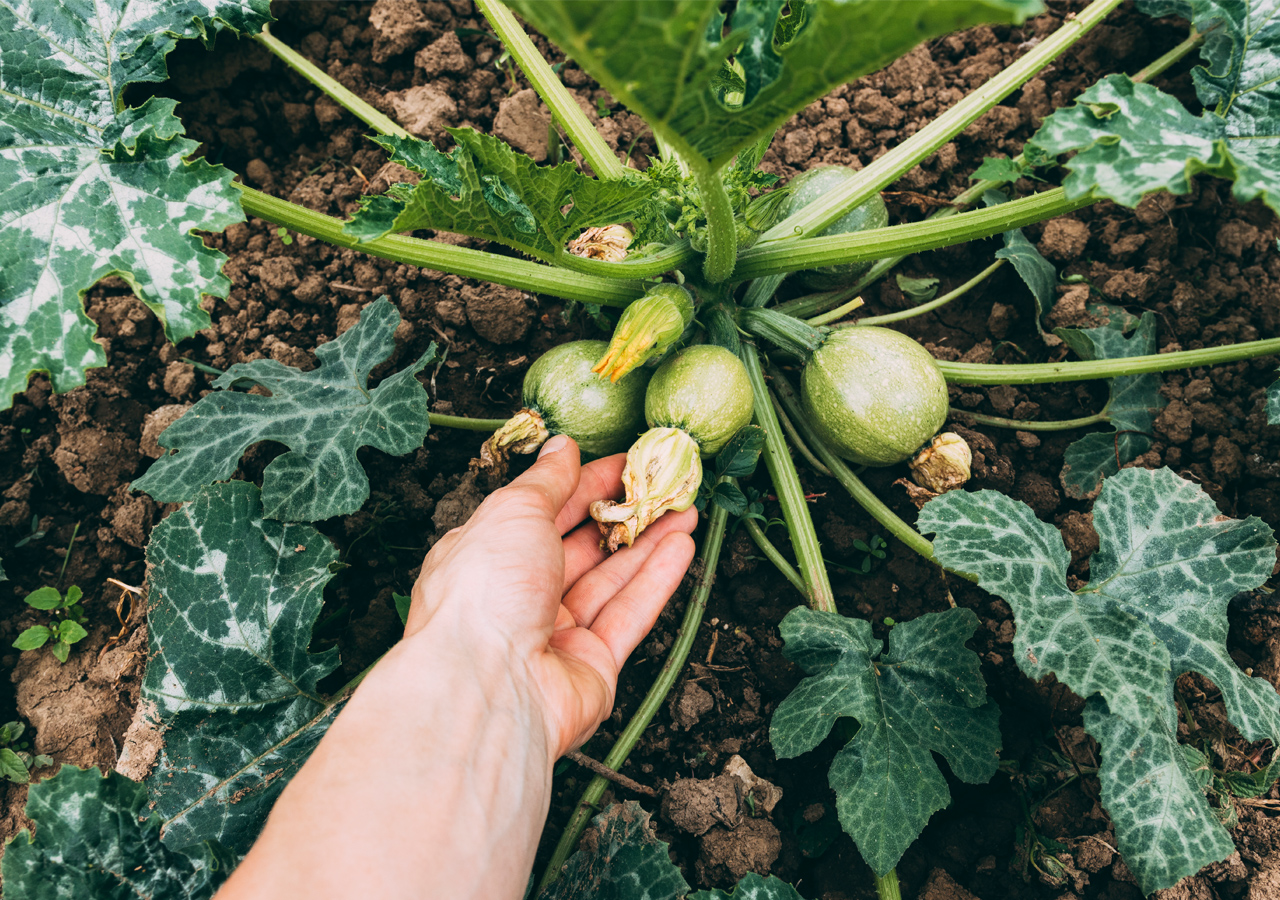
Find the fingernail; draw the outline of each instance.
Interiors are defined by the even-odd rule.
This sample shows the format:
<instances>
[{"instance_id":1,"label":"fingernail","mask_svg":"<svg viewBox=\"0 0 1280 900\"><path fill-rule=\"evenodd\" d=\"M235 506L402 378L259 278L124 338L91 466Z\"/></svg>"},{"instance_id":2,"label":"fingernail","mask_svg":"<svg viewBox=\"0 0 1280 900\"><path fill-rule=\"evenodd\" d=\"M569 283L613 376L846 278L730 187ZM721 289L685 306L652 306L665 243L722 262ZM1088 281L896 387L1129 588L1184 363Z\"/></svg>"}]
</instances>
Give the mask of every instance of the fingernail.
<instances>
[{"instance_id":1,"label":"fingernail","mask_svg":"<svg viewBox=\"0 0 1280 900\"><path fill-rule=\"evenodd\" d=\"M570 439L565 435L561 434L553 437L544 444L539 453L539 460L543 457L560 451L566 447Z\"/></svg>"}]
</instances>

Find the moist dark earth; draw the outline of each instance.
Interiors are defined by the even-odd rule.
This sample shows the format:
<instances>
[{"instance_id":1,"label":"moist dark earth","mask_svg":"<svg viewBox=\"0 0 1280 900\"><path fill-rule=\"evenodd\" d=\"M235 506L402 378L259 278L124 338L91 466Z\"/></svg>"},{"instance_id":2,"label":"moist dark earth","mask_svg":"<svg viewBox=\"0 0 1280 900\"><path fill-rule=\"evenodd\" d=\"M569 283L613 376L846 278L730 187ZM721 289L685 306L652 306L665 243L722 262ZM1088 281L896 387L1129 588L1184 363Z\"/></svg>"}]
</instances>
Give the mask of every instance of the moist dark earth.
<instances>
[{"instance_id":1,"label":"moist dark earth","mask_svg":"<svg viewBox=\"0 0 1280 900\"><path fill-rule=\"evenodd\" d=\"M228 254L229 299L205 299L214 325L175 348L121 280L108 278L85 296L110 360L83 388L57 396L40 376L0 419L0 541L9 582L0 584L0 646L36 621L21 598L44 583L83 588L90 634L60 666L46 650L2 656L12 683L0 687L0 715L30 723L36 750L70 765L111 767L142 738L132 730L146 648L143 610L106 579L142 585L148 532L171 508L128 489L159 453L155 435L210 388L211 368L267 357L308 370L316 347L351 328L365 305L385 293L403 314L394 356L374 378L406 365L435 341L448 356L421 374L437 412L496 418L518 409L522 376L533 359L561 341L605 336L585 310L559 300L375 259L251 219L205 239ZM905 897L926 900L1136 900L1141 895L1114 849L1114 834L1098 802L1097 745L1081 729L1081 700L1060 686L1027 681L1009 656L1014 626L1009 606L962 580L948 578L890 539L887 556L859 575L876 524L840 490L799 463L841 610L884 626L958 603L982 620L972 644L1003 717L1004 765L989 785L968 786L949 776L953 805L935 817L898 867ZM617 788L605 799L642 799L691 885L728 887L746 871L771 872L824 900L874 897L871 874L837 824L826 774L837 740L798 760L776 761L766 735L771 712L802 674L782 656L777 622L802 600L738 529L727 539L707 613L684 675L622 771L660 793L656 802ZM1152 196L1134 211L1105 202L1025 231L1065 277L1050 324L1080 324L1088 300L1155 312L1162 352L1280 335L1280 224L1261 204L1237 205L1225 183L1202 177L1188 196ZM548 115L467 0L359 3L275 3L276 34L407 128L448 148L447 125L492 132L540 160L572 152L548 140ZM362 193L381 192L396 176L361 124L253 42L223 37L211 54L190 41L170 56L171 82L147 88L172 97L201 154L242 174L246 183L329 215L348 215ZM425 549L472 513L484 493L465 473L483 435L435 428L417 453L399 459L363 449L373 495L358 514L318 524L349 565L331 581L314 647L338 646L344 662L334 686L366 666L399 637L392 592L408 593ZM1050 11L1020 27L981 27L942 38L810 105L780 130L762 166L785 179L820 163L863 167L1010 63L1084 3L1049 2ZM1227 516L1256 515L1280 527L1280 429L1265 425L1264 390L1277 365L1273 358L1167 373L1152 449L1134 465L1170 468L1204 487ZM1126 5L1047 69L889 189L892 221L914 221L962 191L984 156L1014 156L1045 115L1109 71L1134 72L1186 37L1184 22L1148 19ZM1082 433L1017 432L952 423L976 450L972 487L1003 490L1061 529L1073 556L1071 576L1084 584L1096 541L1087 502L1067 499L1059 479L1065 447ZM941 358L1000 362L1062 358L1036 334L1031 294L1007 267L956 303L899 325ZM1160 895L1164 898L1280 899L1280 792L1235 803L1237 854ZM952 388L955 408L1015 418L1065 419L1095 413L1107 399L1103 383L1040 387ZM666 658L688 593L689 578L624 672L615 713L583 751L602 758ZM1280 684L1280 604L1263 590L1232 602L1230 652L1239 665ZM643 169L656 145L643 124L569 62L561 74L610 145ZM1214 685L1188 676L1178 683L1199 733L1225 769L1252 771L1271 748L1247 744L1227 723ZM897 271L955 286L989 264L999 242L982 241L911 257ZM722 770L735 754L783 794L769 815L741 814ZM563 763L538 863L544 863L589 774ZM867 482L909 521L916 512L891 469L868 471ZM0 837L22 828L25 787L0 786ZM866 292L868 315L911 306L891 276ZM1155 82L1195 108L1188 57ZM255 480L281 447L262 443L246 454L237 477ZM509 252L470 238L436 235L451 243ZM553 63L563 57L538 38Z\"/></svg>"}]
</instances>

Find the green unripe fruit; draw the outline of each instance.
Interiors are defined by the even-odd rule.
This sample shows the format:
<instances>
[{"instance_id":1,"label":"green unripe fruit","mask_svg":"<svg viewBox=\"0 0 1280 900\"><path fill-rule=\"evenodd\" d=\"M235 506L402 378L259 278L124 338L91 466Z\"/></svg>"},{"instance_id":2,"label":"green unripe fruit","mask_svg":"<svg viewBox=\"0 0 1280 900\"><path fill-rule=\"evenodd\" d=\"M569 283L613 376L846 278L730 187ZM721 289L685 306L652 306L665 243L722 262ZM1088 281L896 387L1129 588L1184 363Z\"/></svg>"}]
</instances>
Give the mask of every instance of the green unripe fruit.
<instances>
[{"instance_id":1,"label":"green unripe fruit","mask_svg":"<svg viewBox=\"0 0 1280 900\"><path fill-rule=\"evenodd\" d=\"M847 183L856 176L853 170L840 166L825 166L808 170L790 182L788 216ZM882 198L877 194L816 234L829 236L886 227L889 219L887 209ZM871 268L872 260L821 267L801 273L803 282L813 290L830 290L850 284Z\"/></svg>"},{"instance_id":2,"label":"green unripe fruit","mask_svg":"<svg viewBox=\"0 0 1280 900\"><path fill-rule=\"evenodd\" d=\"M948 387L932 356L914 340L889 328L855 326L836 329L814 353L801 374L803 409L825 442L838 454L860 465L887 466L906 460L939 431L948 414Z\"/></svg>"},{"instance_id":3,"label":"green unripe fruit","mask_svg":"<svg viewBox=\"0 0 1280 900\"><path fill-rule=\"evenodd\" d=\"M650 427L670 427L682 429L698 442L700 455L705 458L715 456L736 432L751 421L753 409L753 394L745 367L733 353L719 346L702 344L688 347L680 351L660 366L651 379L645 398L645 417Z\"/></svg>"},{"instance_id":4,"label":"green unripe fruit","mask_svg":"<svg viewBox=\"0 0 1280 900\"><path fill-rule=\"evenodd\" d=\"M549 434L565 433L575 440L584 455L601 456L624 451L644 428L644 397L648 379L648 370L633 371L614 382L599 377L591 369L607 348L604 341L583 340L562 344L546 352L528 370L523 385L523 401L526 407L540 415Z\"/></svg>"}]
</instances>

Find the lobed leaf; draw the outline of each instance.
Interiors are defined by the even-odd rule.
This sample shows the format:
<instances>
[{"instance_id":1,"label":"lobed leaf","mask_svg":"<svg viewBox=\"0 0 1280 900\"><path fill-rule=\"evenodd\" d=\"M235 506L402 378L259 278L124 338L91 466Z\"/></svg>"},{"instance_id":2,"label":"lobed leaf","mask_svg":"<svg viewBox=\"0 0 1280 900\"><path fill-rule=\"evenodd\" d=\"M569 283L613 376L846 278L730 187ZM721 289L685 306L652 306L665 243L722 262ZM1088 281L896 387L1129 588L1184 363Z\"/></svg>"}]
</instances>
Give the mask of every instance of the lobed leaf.
<instances>
[{"instance_id":1,"label":"lobed leaf","mask_svg":"<svg viewBox=\"0 0 1280 900\"><path fill-rule=\"evenodd\" d=\"M270 18L268 0L100 0L91 6L28 0L0 0L0 225L0 405L7 407L33 372L47 372L56 391L83 385L86 369L107 363L80 297L105 275L120 275L159 318L170 341L182 340L209 324L208 314L198 306L202 294L226 297L231 283L220 273L226 256L205 246L194 230L218 231L244 218L230 172L201 160L185 161L198 144L185 138L172 101L154 97L137 109L125 108L120 97L127 84L165 79L165 57L180 38L202 38L208 45L219 30L257 31Z\"/></svg>"},{"instance_id":2,"label":"lobed leaf","mask_svg":"<svg viewBox=\"0 0 1280 900\"><path fill-rule=\"evenodd\" d=\"M320 366L307 373L269 359L236 364L213 383L218 392L207 395L160 435L159 444L170 452L156 461L132 486L165 503L190 499L201 485L231 477L243 453L253 442L276 440L292 449L267 465L263 477L263 500L267 517L291 521L314 521L357 511L369 495L368 481L356 450L368 445L393 455L407 454L422 444L428 429L427 393L415 376L435 357L434 343L415 363L384 379L376 388L368 389L369 372L392 354L399 313L385 296L364 308L358 325L315 351ZM272 393L268 397L231 391L231 387L259 385Z\"/></svg>"},{"instance_id":3,"label":"lobed leaf","mask_svg":"<svg viewBox=\"0 0 1280 900\"><path fill-rule=\"evenodd\" d=\"M1156 418L1168 402L1160 392L1161 378L1157 373L1109 378L1110 397L1103 413L1114 430L1093 433L1075 441L1065 451L1061 480L1068 496L1075 500L1096 497L1104 479L1117 473L1121 467L1150 449L1152 442L1151 432ZM1126 338L1124 333L1129 324L1122 315L1112 315L1106 325L1088 329L1059 328L1054 332L1085 360L1120 358L1156 354L1156 314L1147 311L1138 321L1131 336Z\"/></svg>"},{"instance_id":4,"label":"lobed leaf","mask_svg":"<svg viewBox=\"0 0 1280 900\"><path fill-rule=\"evenodd\" d=\"M945 3L886 3L875 0L810 0L804 4L779 0L748 0L737 5L722 37L724 18L717 4L694 0L636 0L624 4L602 0L512 0L508 3L685 157L700 157L719 169L741 150L774 131L794 113L840 84L880 68L928 38L985 22L1020 22L1042 10L1038 0L955 0ZM731 56L744 67L743 105L730 109L722 95L730 88L722 75Z\"/></svg>"},{"instance_id":5,"label":"lobed leaf","mask_svg":"<svg viewBox=\"0 0 1280 900\"><path fill-rule=\"evenodd\" d=\"M147 789L114 771L104 775L96 769L82 770L64 764L57 774L30 787L25 813L37 824L36 833L24 830L6 846L2 864L5 896L17 900L60 900L73 897L100 900L132 900L139 897L199 900L210 897L226 874L228 859L216 845L205 844L174 851L160 840L160 818L147 810Z\"/></svg>"},{"instance_id":6,"label":"lobed leaf","mask_svg":"<svg viewBox=\"0 0 1280 900\"><path fill-rule=\"evenodd\" d=\"M928 502L919 516L921 531L936 532L933 551L944 567L977 575L981 586L1009 602L1017 619L1016 658L1023 671L1036 680L1050 673L1087 700L1086 727L1103 744L1103 795L1127 863L1146 893L1169 885L1230 853L1233 846L1197 788L1176 740L1173 680L1191 670L1209 678L1221 692L1228 716L1246 738L1280 743L1280 697L1266 679L1246 677L1227 654L1227 603L1236 594L1263 584L1274 567L1276 544L1269 528L1259 519L1226 519L1202 489L1167 470L1126 469L1106 479L1092 512L1101 547L1091 561L1091 582L1073 594L1065 585L1066 553L1056 530L1035 518L1029 507L993 491L952 492Z\"/></svg>"},{"instance_id":7,"label":"lobed leaf","mask_svg":"<svg viewBox=\"0 0 1280 900\"><path fill-rule=\"evenodd\" d=\"M634 801L613 804L592 820L589 838L582 842L583 848L568 859L558 880L538 895L538 900L567 900L590 897L599 900L680 900L690 888L668 856L668 845L653 836L649 814Z\"/></svg>"},{"instance_id":8,"label":"lobed leaf","mask_svg":"<svg viewBox=\"0 0 1280 900\"><path fill-rule=\"evenodd\" d=\"M336 649L316 654L307 651L337 550L310 525L279 523L264 518L258 489L250 483L233 482L207 487L156 526L147 549L149 600L148 623L152 654L144 676L143 697L156 705L156 715L165 728L165 744L157 769L147 781L147 793L162 822L165 844L179 848L214 839L237 853L245 852L259 831L274 800L323 735L341 705L319 695L316 684L338 666Z\"/></svg>"},{"instance_id":9,"label":"lobed leaf","mask_svg":"<svg viewBox=\"0 0 1280 900\"><path fill-rule=\"evenodd\" d=\"M797 607L780 623L785 655L809 674L777 708L770 727L770 739L778 758L789 758L814 749L829 733L839 717L850 716L860 723L859 731L836 756L828 773L840 821L870 866L882 876L892 869L935 812L951 801L946 783L930 753L944 755L956 776L969 783L983 783L996 773L1000 743L997 706L988 702L977 656L964 646L978 625L977 615L964 608L929 614L895 626L890 633L888 653L873 635L869 622Z\"/></svg>"},{"instance_id":10,"label":"lobed leaf","mask_svg":"<svg viewBox=\"0 0 1280 900\"><path fill-rule=\"evenodd\" d=\"M459 145L449 154L441 153L429 141L391 136L376 136L371 138L391 152L391 159L422 176L416 187L398 183L388 194L363 198L360 208L343 230L362 241L377 239L388 234L427 228L494 240L549 262L555 259L567 241L589 227L626 222L639 215L652 198L656 187L642 176L612 181L597 180L582 174L572 162L543 168L499 139L467 128L448 129Z\"/></svg>"},{"instance_id":11,"label":"lobed leaf","mask_svg":"<svg viewBox=\"0 0 1280 900\"><path fill-rule=\"evenodd\" d=\"M755 873L748 873L728 892L718 888L707 891L698 891L689 895L687 900L805 900L795 888L774 876L762 877Z\"/></svg>"},{"instance_id":12,"label":"lobed leaf","mask_svg":"<svg viewBox=\"0 0 1280 900\"><path fill-rule=\"evenodd\" d=\"M1003 233L1004 247L994 255L999 259L1008 259L1033 295L1035 306L1035 322L1038 333L1044 335L1043 318L1056 299L1057 270L1026 237L1021 228ZM1009 198L1001 191L988 190L983 195L984 204L990 206L1008 202ZM993 160L985 160L984 165Z\"/></svg>"}]
</instances>

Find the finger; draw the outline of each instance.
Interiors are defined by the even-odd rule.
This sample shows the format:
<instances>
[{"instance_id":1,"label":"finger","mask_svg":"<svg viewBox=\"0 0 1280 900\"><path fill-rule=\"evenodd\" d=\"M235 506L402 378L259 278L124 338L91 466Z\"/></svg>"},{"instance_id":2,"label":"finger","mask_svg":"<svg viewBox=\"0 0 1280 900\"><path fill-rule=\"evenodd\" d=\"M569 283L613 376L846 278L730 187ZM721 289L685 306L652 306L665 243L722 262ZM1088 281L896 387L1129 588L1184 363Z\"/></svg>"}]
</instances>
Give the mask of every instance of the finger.
<instances>
[{"instance_id":1,"label":"finger","mask_svg":"<svg viewBox=\"0 0 1280 900\"><path fill-rule=\"evenodd\" d=\"M652 552L667 534L678 531L688 534L696 527L698 519L696 510L691 509L681 512L670 512L662 516L642 533L633 546L621 549L606 558L606 551L599 549L599 532L596 528L596 542L588 548L576 548L572 562L575 567L591 563L580 571L570 571L569 541L566 541L566 585L568 592L563 601L579 624L589 627L602 607L638 573ZM570 575L578 576L571 582Z\"/></svg>"},{"instance_id":2,"label":"finger","mask_svg":"<svg viewBox=\"0 0 1280 900\"><path fill-rule=\"evenodd\" d=\"M595 460L582 467L578 486L570 498L557 515L556 524L561 535L566 534L586 518L591 503L598 500L619 499L624 495L621 476L626 460L625 454L617 454Z\"/></svg>"},{"instance_id":3,"label":"finger","mask_svg":"<svg viewBox=\"0 0 1280 900\"><path fill-rule=\"evenodd\" d=\"M504 520L513 514L523 518L532 515L553 523L578 486L581 469L578 447L568 435L556 435L544 444L534 465L508 485L496 491L487 498L473 518L473 524L482 514L495 515Z\"/></svg>"},{"instance_id":4,"label":"finger","mask_svg":"<svg viewBox=\"0 0 1280 900\"><path fill-rule=\"evenodd\" d=\"M650 555L642 570L598 613L590 629L610 648L618 669L649 631L664 606L679 585L693 558L695 547L693 539L681 531L666 536Z\"/></svg>"}]
</instances>

